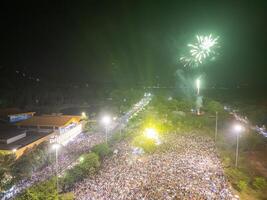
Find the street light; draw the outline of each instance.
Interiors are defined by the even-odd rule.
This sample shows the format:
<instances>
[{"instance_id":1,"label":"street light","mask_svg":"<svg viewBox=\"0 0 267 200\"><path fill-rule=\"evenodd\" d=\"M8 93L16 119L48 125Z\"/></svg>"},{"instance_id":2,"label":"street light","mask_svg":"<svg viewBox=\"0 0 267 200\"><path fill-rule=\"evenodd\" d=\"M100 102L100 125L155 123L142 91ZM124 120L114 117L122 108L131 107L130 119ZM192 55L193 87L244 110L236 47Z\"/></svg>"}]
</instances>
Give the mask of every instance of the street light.
<instances>
[{"instance_id":1,"label":"street light","mask_svg":"<svg viewBox=\"0 0 267 200\"><path fill-rule=\"evenodd\" d=\"M58 149L60 148L60 144L56 143L55 142L52 146L53 150L55 150L56 154L56 180L57 192L58 194L58 187L59 189L58 184Z\"/></svg>"},{"instance_id":2,"label":"street light","mask_svg":"<svg viewBox=\"0 0 267 200\"><path fill-rule=\"evenodd\" d=\"M102 119L102 121L105 126L105 132L106 138L106 142L107 144L108 130L108 125L110 124L111 120L110 116L104 116Z\"/></svg>"},{"instance_id":3,"label":"street light","mask_svg":"<svg viewBox=\"0 0 267 200\"><path fill-rule=\"evenodd\" d=\"M85 112L82 112L81 115L81 117L85 119L86 117L87 119L87 116Z\"/></svg>"},{"instance_id":4,"label":"street light","mask_svg":"<svg viewBox=\"0 0 267 200\"><path fill-rule=\"evenodd\" d=\"M215 123L215 144L217 140L218 124L218 113L216 110Z\"/></svg>"},{"instance_id":5,"label":"street light","mask_svg":"<svg viewBox=\"0 0 267 200\"><path fill-rule=\"evenodd\" d=\"M235 124L233 128L236 134L237 139L236 142L237 140L236 146L236 150L235 163L235 167L237 167L238 160L239 148L239 139L240 133L243 129L243 127L239 124Z\"/></svg>"}]
</instances>

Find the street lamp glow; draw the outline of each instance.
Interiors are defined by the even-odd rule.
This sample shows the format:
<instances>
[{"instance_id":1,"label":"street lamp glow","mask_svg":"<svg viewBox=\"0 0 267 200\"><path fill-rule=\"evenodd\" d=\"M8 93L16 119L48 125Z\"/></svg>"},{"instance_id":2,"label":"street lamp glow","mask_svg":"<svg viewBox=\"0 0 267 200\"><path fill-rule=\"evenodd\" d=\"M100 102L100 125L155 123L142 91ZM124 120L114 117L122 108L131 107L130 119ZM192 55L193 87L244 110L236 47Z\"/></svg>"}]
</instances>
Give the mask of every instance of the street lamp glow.
<instances>
[{"instance_id":1,"label":"street lamp glow","mask_svg":"<svg viewBox=\"0 0 267 200\"><path fill-rule=\"evenodd\" d=\"M107 144L108 136L108 126L111 122L111 117L107 115L103 117L102 120L102 121L105 126L105 138Z\"/></svg>"},{"instance_id":2,"label":"street lamp glow","mask_svg":"<svg viewBox=\"0 0 267 200\"><path fill-rule=\"evenodd\" d=\"M243 126L242 126L239 124L235 124L233 128L236 133L237 133L236 136L236 150L235 163L235 167L237 167L238 163L239 149L239 136L242 130L244 129Z\"/></svg>"},{"instance_id":3,"label":"street lamp glow","mask_svg":"<svg viewBox=\"0 0 267 200\"><path fill-rule=\"evenodd\" d=\"M15 153L17 150L18 149L14 149L11 151Z\"/></svg>"},{"instance_id":4,"label":"street lamp glow","mask_svg":"<svg viewBox=\"0 0 267 200\"><path fill-rule=\"evenodd\" d=\"M61 146L57 143L54 143L52 146L52 147L54 150L58 150L60 147Z\"/></svg>"},{"instance_id":5,"label":"street lamp glow","mask_svg":"<svg viewBox=\"0 0 267 200\"><path fill-rule=\"evenodd\" d=\"M106 125L110 124L111 120L112 119L108 116L104 116L102 119L102 122Z\"/></svg>"},{"instance_id":6,"label":"street lamp glow","mask_svg":"<svg viewBox=\"0 0 267 200\"><path fill-rule=\"evenodd\" d=\"M235 126L234 124L234 128L235 132L239 133L239 132L243 130L243 128L240 124L236 124Z\"/></svg>"},{"instance_id":7,"label":"street lamp glow","mask_svg":"<svg viewBox=\"0 0 267 200\"><path fill-rule=\"evenodd\" d=\"M56 143L55 142L52 146L52 149L54 149L56 154L56 180L57 194L58 192L59 189L57 188L59 188L58 183L58 149L60 148L60 144Z\"/></svg>"},{"instance_id":8,"label":"street lamp glow","mask_svg":"<svg viewBox=\"0 0 267 200\"><path fill-rule=\"evenodd\" d=\"M87 117L85 112L82 112L81 114L82 118L86 118Z\"/></svg>"}]
</instances>

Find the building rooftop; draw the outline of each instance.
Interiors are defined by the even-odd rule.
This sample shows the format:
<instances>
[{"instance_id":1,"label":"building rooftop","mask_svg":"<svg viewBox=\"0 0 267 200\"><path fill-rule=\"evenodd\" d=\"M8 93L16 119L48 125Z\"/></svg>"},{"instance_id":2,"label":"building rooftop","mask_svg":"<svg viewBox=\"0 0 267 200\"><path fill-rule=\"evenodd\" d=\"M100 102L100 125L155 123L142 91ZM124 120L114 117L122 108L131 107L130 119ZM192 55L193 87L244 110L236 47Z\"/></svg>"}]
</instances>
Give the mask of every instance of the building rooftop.
<instances>
[{"instance_id":1,"label":"building rooftop","mask_svg":"<svg viewBox=\"0 0 267 200\"><path fill-rule=\"evenodd\" d=\"M0 124L0 140L6 140L10 138L14 137L23 133L25 133L25 129L18 129L17 127L9 125L4 125Z\"/></svg>"},{"instance_id":2,"label":"building rooftop","mask_svg":"<svg viewBox=\"0 0 267 200\"><path fill-rule=\"evenodd\" d=\"M26 137L24 137L14 142L8 144L6 143L0 143L0 150L16 150L34 142L37 140L38 140L51 134L52 134L52 131L48 132L43 132L31 131L27 131L27 133Z\"/></svg>"},{"instance_id":3,"label":"building rooftop","mask_svg":"<svg viewBox=\"0 0 267 200\"><path fill-rule=\"evenodd\" d=\"M30 114L35 114L35 112L30 112L23 110L22 110L18 108L4 108L0 109L0 117L7 117L11 115L27 114L29 113Z\"/></svg>"},{"instance_id":4,"label":"building rooftop","mask_svg":"<svg viewBox=\"0 0 267 200\"><path fill-rule=\"evenodd\" d=\"M16 123L16 125L21 126L35 126L52 127L60 127L65 126L71 123L78 123L81 119L81 117L80 116L64 115L45 115L41 116L34 116L31 118L27 119L27 120Z\"/></svg>"}]
</instances>

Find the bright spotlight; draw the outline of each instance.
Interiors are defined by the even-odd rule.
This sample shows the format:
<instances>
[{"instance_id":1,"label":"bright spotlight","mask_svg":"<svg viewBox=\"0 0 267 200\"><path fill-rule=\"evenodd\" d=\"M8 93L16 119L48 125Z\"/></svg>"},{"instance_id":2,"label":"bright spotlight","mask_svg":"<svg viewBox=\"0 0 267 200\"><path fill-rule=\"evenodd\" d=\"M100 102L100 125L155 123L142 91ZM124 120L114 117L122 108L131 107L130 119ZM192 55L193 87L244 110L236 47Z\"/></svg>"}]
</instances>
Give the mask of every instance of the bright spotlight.
<instances>
[{"instance_id":1,"label":"bright spotlight","mask_svg":"<svg viewBox=\"0 0 267 200\"><path fill-rule=\"evenodd\" d=\"M240 124L236 124L235 126L234 124L234 130L237 132L239 132L243 130L243 128Z\"/></svg>"},{"instance_id":2,"label":"bright spotlight","mask_svg":"<svg viewBox=\"0 0 267 200\"><path fill-rule=\"evenodd\" d=\"M18 149L14 149L11 151L15 153L17 150Z\"/></svg>"},{"instance_id":3,"label":"bright spotlight","mask_svg":"<svg viewBox=\"0 0 267 200\"><path fill-rule=\"evenodd\" d=\"M102 122L106 125L110 124L111 120L112 119L108 116L104 116L102 119Z\"/></svg>"},{"instance_id":4,"label":"bright spotlight","mask_svg":"<svg viewBox=\"0 0 267 200\"><path fill-rule=\"evenodd\" d=\"M53 149L56 150L60 148L60 144L56 143L55 142L52 146Z\"/></svg>"},{"instance_id":5,"label":"bright spotlight","mask_svg":"<svg viewBox=\"0 0 267 200\"><path fill-rule=\"evenodd\" d=\"M82 112L81 114L82 118L86 118L87 117L85 112Z\"/></svg>"}]
</instances>

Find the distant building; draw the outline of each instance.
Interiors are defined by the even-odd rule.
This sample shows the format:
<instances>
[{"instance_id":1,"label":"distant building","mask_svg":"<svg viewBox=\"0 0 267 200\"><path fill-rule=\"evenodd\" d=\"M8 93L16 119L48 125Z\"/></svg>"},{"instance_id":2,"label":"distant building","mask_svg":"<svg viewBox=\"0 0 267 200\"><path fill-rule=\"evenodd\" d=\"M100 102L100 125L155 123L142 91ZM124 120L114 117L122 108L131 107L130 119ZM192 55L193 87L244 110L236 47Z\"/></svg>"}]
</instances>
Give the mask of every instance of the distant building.
<instances>
[{"instance_id":1,"label":"distant building","mask_svg":"<svg viewBox=\"0 0 267 200\"><path fill-rule=\"evenodd\" d=\"M49 138L53 137L53 131L40 132L34 131L29 131L24 129L20 129L13 126L4 125L0 125L0 152L6 154L15 154L16 158L18 158L22 155L28 150L36 146L45 141L49 141Z\"/></svg>"},{"instance_id":2,"label":"distant building","mask_svg":"<svg viewBox=\"0 0 267 200\"><path fill-rule=\"evenodd\" d=\"M82 132L82 129L81 116L65 115L59 115L53 114L55 115L50 115L34 116L26 120L19 122L15 124L20 128L24 128L28 130L31 130L40 132L53 131L55 137L50 139L52 143L53 142L57 142L64 145L66 144L75 137Z\"/></svg>"},{"instance_id":3,"label":"distant building","mask_svg":"<svg viewBox=\"0 0 267 200\"><path fill-rule=\"evenodd\" d=\"M6 108L4 109L0 109L0 119L6 121L10 123L13 123L28 119L34 116L35 112L26 112L21 110L17 108Z\"/></svg>"}]
</instances>

